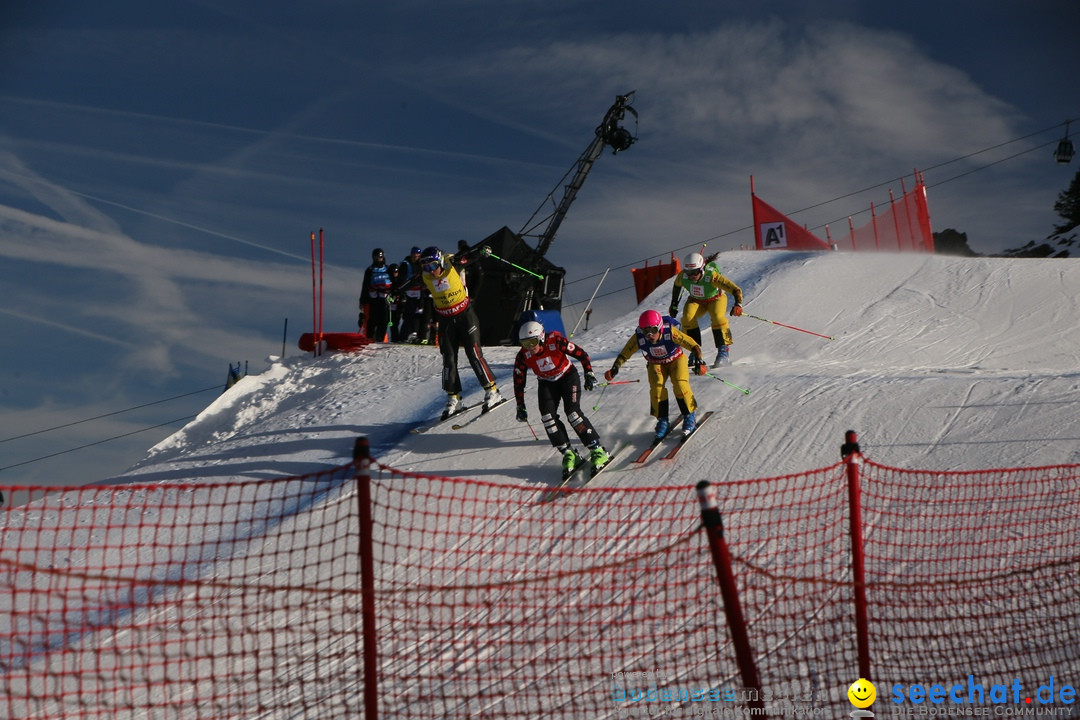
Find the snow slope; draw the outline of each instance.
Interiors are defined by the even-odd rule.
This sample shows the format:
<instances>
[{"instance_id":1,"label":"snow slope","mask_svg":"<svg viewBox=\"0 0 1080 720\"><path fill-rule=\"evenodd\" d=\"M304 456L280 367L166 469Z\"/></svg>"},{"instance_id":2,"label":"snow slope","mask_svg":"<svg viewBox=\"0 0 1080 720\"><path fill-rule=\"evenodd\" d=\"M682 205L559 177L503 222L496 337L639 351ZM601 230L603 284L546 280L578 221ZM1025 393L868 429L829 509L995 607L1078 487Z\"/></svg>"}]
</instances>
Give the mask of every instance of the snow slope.
<instances>
[{"instance_id":1,"label":"snow slope","mask_svg":"<svg viewBox=\"0 0 1080 720\"><path fill-rule=\"evenodd\" d=\"M747 396L712 378L693 378L699 405L718 413L678 463L627 470L624 460L598 480L612 484L665 484L766 477L835 463L845 429L858 430L864 454L880 463L910 468L967 469L1080 462L1080 344L1076 336L1080 306L1080 262L1073 260L1014 260L891 254L767 253L727 252L719 257L723 271L744 289L746 313L831 336L832 341L746 317L732 319L734 365L713 373L752 392ZM116 481L199 480L302 474L346 461L357 435L367 435L378 460L403 470L513 482L547 483L556 474L557 457L545 439L535 403L535 377L530 377L525 398L539 443L525 424L513 422L513 403L458 432L445 428L419 435L408 432L438 416L445 399L440 387L441 358L434 347L372 346L357 354L294 358L238 384ZM623 442L644 443L651 431L643 360L637 357L625 365L618 378L643 381L586 394L583 405L609 449ZM620 320L579 333L575 338L590 354L599 373L606 369L631 332L641 308L666 309L670 298L670 280ZM516 348L488 348L484 351L505 395L512 394L511 370ZM466 402L479 402L482 394L461 353ZM703 340L707 359L715 353L707 328Z\"/></svg>"}]
</instances>

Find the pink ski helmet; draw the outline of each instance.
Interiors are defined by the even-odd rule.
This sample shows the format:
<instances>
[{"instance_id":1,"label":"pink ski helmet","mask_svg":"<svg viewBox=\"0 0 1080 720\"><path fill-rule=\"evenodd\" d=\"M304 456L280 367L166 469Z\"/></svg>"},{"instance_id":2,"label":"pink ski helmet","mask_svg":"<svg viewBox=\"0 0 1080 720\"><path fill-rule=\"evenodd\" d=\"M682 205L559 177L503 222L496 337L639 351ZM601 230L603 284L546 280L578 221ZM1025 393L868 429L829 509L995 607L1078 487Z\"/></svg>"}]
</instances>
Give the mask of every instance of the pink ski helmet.
<instances>
[{"instance_id":1,"label":"pink ski helmet","mask_svg":"<svg viewBox=\"0 0 1080 720\"><path fill-rule=\"evenodd\" d=\"M638 325L640 328L659 327L663 325L663 319L660 313L655 310L647 310L640 315Z\"/></svg>"}]
</instances>

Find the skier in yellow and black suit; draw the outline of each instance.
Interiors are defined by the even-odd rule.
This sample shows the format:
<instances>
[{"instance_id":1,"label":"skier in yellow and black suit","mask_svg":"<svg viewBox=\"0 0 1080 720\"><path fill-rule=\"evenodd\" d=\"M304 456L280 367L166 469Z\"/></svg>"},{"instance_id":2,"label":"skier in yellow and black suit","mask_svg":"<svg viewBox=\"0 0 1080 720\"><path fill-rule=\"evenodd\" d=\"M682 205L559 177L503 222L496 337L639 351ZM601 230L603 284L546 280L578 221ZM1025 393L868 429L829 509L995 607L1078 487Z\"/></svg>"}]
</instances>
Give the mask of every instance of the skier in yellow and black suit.
<instances>
[{"instance_id":1,"label":"skier in yellow and black suit","mask_svg":"<svg viewBox=\"0 0 1080 720\"><path fill-rule=\"evenodd\" d=\"M714 341L717 348L717 355L712 367L729 364L729 347L733 341L726 315L727 299L725 292L731 294L735 302L731 312L731 316L742 316L743 293L739 286L724 276L714 262L707 262L700 253L691 253L684 259L684 270L675 278L669 312L672 317L677 316L680 293L684 287L689 293L680 321L685 333L691 336L697 343L701 344L701 333L698 325L699 317L709 313Z\"/></svg>"},{"instance_id":2,"label":"skier in yellow and black suit","mask_svg":"<svg viewBox=\"0 0 1080 720\"><path fill-rule=\"evenodd\" d=\"M648 310L641 314L637 328L603 377L610 382L635 351L640 351L647 361L650 396L651 414L658 419L655 431L657 441L666 436L669 430L669 405L666 380L671 379L673 392L683 417L683 431L687 436L696 426L695 410L697 406L689 381L689 367L685 350L692 354L694 372L699 375L704 374L700 345L687 334L680 331L676 320L661 315L658 311Z\"/></svg>"},{"instance_id":3,"label":"skier in yellow and black suit","mask_svg":"<svg viewBox=\"0 0 1080 720\"><path fill-rule=\"evenodd\" d=\"M458 350L463 346L476 377L485 391L484 408L488 409L503 400L497 389L494 376L484 358L480 343L479 320L469 298L467 289L452 261L453 256L444 254L436 247L430 247L421 252L420 263L423 281L431 296L439 322L439 344L443 359L442 386L448 397L447 405L442 417L447 418L462 408L460 393L462 388L457 365Z\"/></svg>"}]
</instances>

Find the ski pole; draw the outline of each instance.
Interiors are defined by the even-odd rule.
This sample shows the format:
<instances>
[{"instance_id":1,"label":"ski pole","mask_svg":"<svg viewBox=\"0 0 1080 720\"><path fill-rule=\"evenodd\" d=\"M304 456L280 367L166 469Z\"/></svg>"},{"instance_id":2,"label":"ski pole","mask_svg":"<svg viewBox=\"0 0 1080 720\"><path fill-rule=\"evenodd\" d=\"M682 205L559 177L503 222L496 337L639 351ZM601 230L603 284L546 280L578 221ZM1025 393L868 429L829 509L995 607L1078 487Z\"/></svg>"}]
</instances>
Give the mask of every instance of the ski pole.
<instances>
[{"instance_id":1,"label":"ski pole","mask_svg":"<svg viewBox=\"0 0 1080 720\"><path fill-rule=\"evenodd\" d=\"M534 437L534 440L539 441L539 438L529 421L526 421L529 428Z\"/></svg>"},{"instance_id":2,"label":"ski pole","mask_svg":"<svg viewBox=\"0 0 1080 720\"><path fill-rule=\"evenodd\" d=\"M387 327L388 337L392 337L394 325L393 318L393 303L389 294L386 297L387 308L389 317Z\"/></svg>"},{"instance_id":3,"label":"ski pole","mask_svg":"<svg viewBox=\"0 0 1080 720\"><path fill-rule=\"evenodd\" d=\"M543 281L543 276L502 258L496 255L491 251L490 247L485 245L481 250L481 254L485 257L491 257L507 264L519 270L535 277Z\"/></svg>"},{"instance_id":4,"label":"ski pole","mask_svg":"<svg viewBox=\"0 0 1080 720\"><path fill-rule=\"evenodd\" d=\"M753 315L743 313L742 317L745 317L791 329L809 334L830 340L834 339L832 337L808 330L790 325L770 320Z\"/></svg>"},{"instance_id":5,"label":"ski pole","mask_svg":"<svg viewBox=\"0 0 1080 720\"><path fill-rule=\"evenodd\" d=\"M705 375L721 382L748 395L750 394L750 390L741 387L723 379L710 373L706 372Z\"/></svg>"},{"instance_id":6,"label":"ski pole","mask_svg":"<svg viewBox=\"0 0 1080 720\"><path fill-rule=\"evenodd\" d=\"M593 412L597 410L602 399L603 395L606 391L607 388L610 383L603 383L601 392L597 400L597 402L592 408Z\"/></svg>"},{"instance_id":7,"label":"ski pole","mask_svg":"<svg viewBox=\"0 0 1080 720\"><path fill-rule=\"evenodd\" d=\"M609 382L597 382L596 384L605 390L600 391L600 396L596 398L596 405L593 406L593 411L600 406L600 400L604 399L604 393L606 393L609 385L628 385L633 382L639 382L643 380L639 378L636 380L612 380Z\"/></svg>"}]
</instances>

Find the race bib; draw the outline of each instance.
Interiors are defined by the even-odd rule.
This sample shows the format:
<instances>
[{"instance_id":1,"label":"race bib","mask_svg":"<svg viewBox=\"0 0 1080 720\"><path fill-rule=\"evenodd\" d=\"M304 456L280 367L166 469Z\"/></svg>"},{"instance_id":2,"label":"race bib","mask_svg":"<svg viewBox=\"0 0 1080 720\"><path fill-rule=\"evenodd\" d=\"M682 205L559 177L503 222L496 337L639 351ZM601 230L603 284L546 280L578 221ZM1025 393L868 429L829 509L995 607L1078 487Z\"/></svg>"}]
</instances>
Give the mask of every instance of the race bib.
<instances>
[{"instance_id":1,"label":"race bib","mask_svg":"<svg viewBox=\"0 0 1080 720\"><path fill-rule=\"evenodd\" d=\"M653 345L648 348L650 356L659 359L664 359L668 357L668 353L666 348L662 345Z\"/></svg>"}]
</instances>

